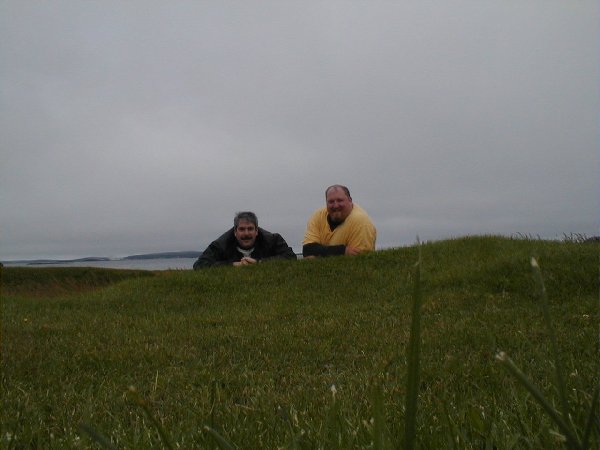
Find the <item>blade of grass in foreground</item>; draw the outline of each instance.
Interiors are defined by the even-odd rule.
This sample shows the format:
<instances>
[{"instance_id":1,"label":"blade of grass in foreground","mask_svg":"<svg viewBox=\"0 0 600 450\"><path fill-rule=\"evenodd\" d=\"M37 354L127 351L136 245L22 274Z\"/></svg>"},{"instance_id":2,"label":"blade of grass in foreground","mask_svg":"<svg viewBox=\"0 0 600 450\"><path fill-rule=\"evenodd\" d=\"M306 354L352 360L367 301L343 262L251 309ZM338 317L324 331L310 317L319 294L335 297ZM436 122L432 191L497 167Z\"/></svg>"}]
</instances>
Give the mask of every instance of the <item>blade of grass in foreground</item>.
<instances>
[{"instance_id":1,"label":"blade of grass in foreground","mask_svg":"<svg viewBox=\"0 0 600 450\"><path fill-rule=\"evenodd\" d=\"M204 430L210 434L211 436L216 442L220 449L225 450L234 450L234 447L223 437L215 430L210 427L206 425L205 424L204 429Z\"/></svg>"},{"instance_id":2,"label":"blade of grass in foreground","mask_svg":"<svg viewBox=\"0 0 600 450\"><path fill-rule=\"evenodd\" d=\"M373 437L373 446L374 450L382 450L386 448L385 445L384 426L385 416L383 409L382 387L380 382L376 382L373 388L373 416L374 420Z\"/></svg>"},{"instance_id":3,"label":"blade of grass in foreground","mask_svg":"<svg viewBox=\"0 0 600 450\"><path fill-rule=\"evenodd\" d=\"M596 410L598 406L599 396L599 388L597 385L592 399L591 406L586 425L584 433L583 442L582 448L586 449L588 446L589 440L592 432ZM600 424L596 425L600 428Z\"/></svg>"},{"instance_id":4,"label":"blade of grass in foreground","mask_svg":"<svg viewBox=\"0 0 600 450\"><path fill-rule=\"evenodd\" d=\"M542 393L525 375L514 363L505 352L500 352L496 355L496 359L502 363L506 369L514 375L517 379L533 396L539 403L559 428L566 438L566 442L569 448L582 449L587 448L588 429L587 424L584 433L584 442L580 441L577 431L571 420L566 393L566 384L562 375L563 372L559 356L555 333L552 327L546 290L539 266L535 258L531 258L531 264L534 276L539 286L544 321L548 331L555 360L556 377L560 398L562 410L562 414L557 411L543 395ZM595 408L595 404L593 404L588 421L593 420Z\"/></svg>"},{"instance_id":5,"label":"blade of grass in foreground","mask_svg":"<svg viewBox=\"0 0 600 450\"><path fill-rule=\"evenodd\" d=\"M558 346L556 340L556 335L552 325L547 294L544 282L539 265L535 258L531 258L531 265L534 276L539 286L541 303L544 320L550 340L555 364L555 373L561 404L563 417L568 418L570 417L566 391L566 384L564 380L562 365L559 355Z\"/></svg>"},{"instance_id":6,"label":"blade of grass in foreground","mask_svg":"<svg viewBox=\"0 0 600 450\"><path fill-rule=\"evenodd\" d=\"M503 364L506 369L527 389L543 408L547 412L550 417L556 424L567 439L567 442L571 443L573 448L581 448L578 444L575 436L572 432L570 427L556 410L544 396L541 392L512 361L505 352L500 352L496 355L496 359Z\"/></svg>"},{"instance_id":7,"label":"blade of grass in foreground","mask_svg":"<svg viewBox=\"0 0 600 450\"><path fill-rule=\"evenodd\" d=\"M94 440L105 448L111 450L118 450L112 444L108 438L95 430L90 426L83 423L79 425L79 429L87 434Z\"/></svg>"},{"instance_id":8,"label":"blade of grass in foreground","mask_svg":"<svg viewBox=\"0 0 600 450\"><path fill-rule=\"evenodd\" d=\"M406 390L407 394L406 401L406 407L404 445L404 449L409 450L414 449L416 438L416 425L417 405L419 386L420 333L420 310L422 298L420 278L421 264L421 254L420 243L417 239L418 253L418 259L414 269L414 283L412 313L412 319L408 350L408 369Z\"/></svg>"},{"instance_id":9,"label":"blade of grass in foreground","mask_svg":"<svg viewBox=\"0 0 600 450\"><path fill-rule=\"evenodd\" d=\"M146 403L137 392L134 386L130 386L129 391L130 396L133 398L134 402L140 406L143 410L150 421L156 428L161 439L165 447L171 450L175 449L174 448L166 432L160 423L156 419L152 414Z\"/></svg>"}]
</instances>

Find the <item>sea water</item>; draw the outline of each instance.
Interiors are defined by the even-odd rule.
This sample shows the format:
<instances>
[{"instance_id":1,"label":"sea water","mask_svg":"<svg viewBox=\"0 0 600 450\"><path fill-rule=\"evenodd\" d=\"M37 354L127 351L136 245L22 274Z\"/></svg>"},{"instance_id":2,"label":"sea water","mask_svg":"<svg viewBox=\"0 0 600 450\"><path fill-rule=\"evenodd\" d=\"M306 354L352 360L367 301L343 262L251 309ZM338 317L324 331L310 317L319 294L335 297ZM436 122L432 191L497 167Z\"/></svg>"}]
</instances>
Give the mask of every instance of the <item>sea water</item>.
<instances>
[{"instance_id":1,"label":"sea water","mask_svg":"<svg viewBox=\"0 0 600 450\"><path fill-rule=\"evenodd\" d=\"M193 263L197 260L194 258L158 258L154 259L118 259L106 261L90 261L68 262L35 264L3 262L5 267L89 267L102 268L125 269L150 270L192 270Z\"/></svg>"}]
</instances>

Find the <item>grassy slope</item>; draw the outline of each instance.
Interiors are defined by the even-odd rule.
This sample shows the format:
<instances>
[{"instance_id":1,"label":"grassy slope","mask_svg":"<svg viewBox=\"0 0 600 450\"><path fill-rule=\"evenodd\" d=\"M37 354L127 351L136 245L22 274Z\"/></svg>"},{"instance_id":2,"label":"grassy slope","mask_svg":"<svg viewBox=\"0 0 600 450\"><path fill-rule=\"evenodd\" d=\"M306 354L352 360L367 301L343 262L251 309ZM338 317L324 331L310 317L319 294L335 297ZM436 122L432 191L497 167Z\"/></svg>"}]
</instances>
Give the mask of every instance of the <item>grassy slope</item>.
<instances>
[{"instance_id":1,"label":"grassy slope","mask_svg":"<svg viewBox=\"0 0 600 450\"><path fill-rule=\"evenodd\" d=\"M12 267L3 269L6 275L2 277L0 286L4 295L8 296L45 297L53 297L61 295L67 295L101 288L131 278L155 276L154 272L141 270L96 269L87 267L62 268L58 267L33 268L25 267Z\"/></svg>"},{"instance_id":2,"label":"grassy slope","mask_svg":"<svg viewBox=\"0 0 600 450\"><path fill-rule=\"evenodd\" d=\"M201 426L208 423L242 448L276 447L298 440L308 448L338 444L343 448L368 446L373 437L373 385L382 386L388 437L397 444L402 436L406 347L410 325L411 269L418 256L413 246L351 258L276 263L238 269L226 268L198 272L178 271L148 278L133 278L95 291L41 298L39 282L34 296L4 288L2 295L2 442L61 447L86 447L91 443L76 430L82 420L110 437L120 448L145 448L160 441L155 431L125 393L133 384L174 440L185 448L211 443ZM560 445L540 409L494 360L495 351L504 349L549 397L556 399L551 354L528 261L536 255L544 274L577 422L598 380L598 245L473 237L423 245L422 367L417 436L422 447L448 447L453 440L460 447L480 448L487 442L502 448L550 447ZM17 269L3 269L3 287L13 285ZM37 281L45 269L30 269ZM335 408L330 387L336 385Z\"/></svg>"}]
</instances>

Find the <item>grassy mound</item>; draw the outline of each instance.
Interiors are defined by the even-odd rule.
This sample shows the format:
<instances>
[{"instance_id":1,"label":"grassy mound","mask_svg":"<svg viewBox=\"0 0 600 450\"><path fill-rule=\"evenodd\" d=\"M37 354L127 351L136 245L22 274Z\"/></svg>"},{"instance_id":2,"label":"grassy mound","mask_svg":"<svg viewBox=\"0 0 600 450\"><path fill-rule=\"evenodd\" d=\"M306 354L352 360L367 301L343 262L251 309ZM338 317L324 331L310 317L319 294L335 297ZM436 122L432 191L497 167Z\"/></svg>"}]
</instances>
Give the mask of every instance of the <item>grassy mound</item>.
<instances>
[{"instance_id":1,"label":"grassy mound","mask_svg":"<svg viewBox=\"0 0 600 450\"><path fill-rule=\"evenodd\" d=\"M129 278L101 289L47 299L29 295L2 294L2 446L74 448L100 446L102 434L115 448L148 448L162 444L188 448L214 448L213 436L203 430L206 424L238 448L357 448L399 446L404 433L408 341L410 333L414 275L417 246L376 252L358 257L276 262L250 267L168 272L157 276ZM422 245L421 372L418 392L417 445L426 448L561 448L565 438L530 395L495 360L496 351L504 349L549 399L557 399L553 355L529 261L534 255L542 267L561 360L565 368L573 423L584 424L592 401L591 386L598 385L598 245L489 237L471 237ZM78 426L82 423L97 439L93 442ZM598 433L592 433L592 445L598 445ZM3 284L10 274L4 269Z\"/></svg>"},{"instance_id":2,"label":"grassy mound","mask_svg":"<svg viewBox=\"0 0 600 450\"><path fill-rule=\"evenodd\" d=\"M153 272L141 270L102 269L85 267L66 268L62 267L46 267L42 268L24 267L2 267L0 271L0 286L4 295L20 295L42 297L51 297L76 293L101 288L131 278L154 276Z\"/></svg>"}]
</instances>

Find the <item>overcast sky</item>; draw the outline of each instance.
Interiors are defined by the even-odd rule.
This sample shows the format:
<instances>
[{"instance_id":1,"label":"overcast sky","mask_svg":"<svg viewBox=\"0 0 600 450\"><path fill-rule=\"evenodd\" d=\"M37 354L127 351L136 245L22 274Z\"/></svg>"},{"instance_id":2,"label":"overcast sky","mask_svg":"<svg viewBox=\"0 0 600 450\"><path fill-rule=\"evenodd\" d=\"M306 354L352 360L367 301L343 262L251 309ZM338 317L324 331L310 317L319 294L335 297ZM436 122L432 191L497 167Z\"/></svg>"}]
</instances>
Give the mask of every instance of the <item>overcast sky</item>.
<instances>
[{"instance_id":1,"label":"overcast sky","mask_svg":"<svg viewBox=\"0 0 600 450\"><path fill-rule=\"evenodd\" d=\"M202 250L230 226L236 210L256 211L260 226L280 234L299 252L308 215L324 203L324 189L335 182L349 186L354 201L367 210L378 229L378 248L411 245L418 234L422 241L476 234L524 234L558 239L569 233L598 234L599 182L598 174L599 48L597 0L263 1L0 1L0 8L0 259L114 256L163 251Z\"/></svg>"}]
</instances>

